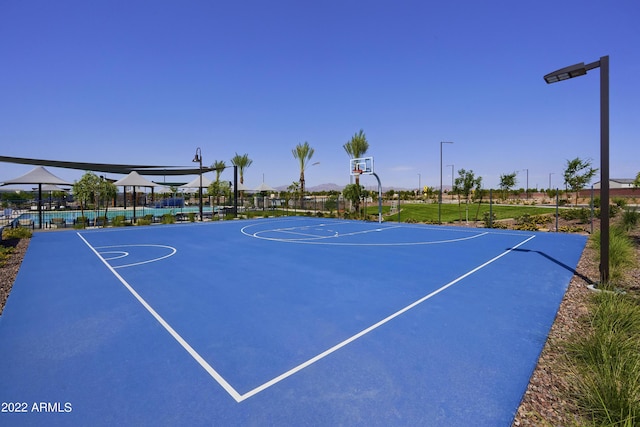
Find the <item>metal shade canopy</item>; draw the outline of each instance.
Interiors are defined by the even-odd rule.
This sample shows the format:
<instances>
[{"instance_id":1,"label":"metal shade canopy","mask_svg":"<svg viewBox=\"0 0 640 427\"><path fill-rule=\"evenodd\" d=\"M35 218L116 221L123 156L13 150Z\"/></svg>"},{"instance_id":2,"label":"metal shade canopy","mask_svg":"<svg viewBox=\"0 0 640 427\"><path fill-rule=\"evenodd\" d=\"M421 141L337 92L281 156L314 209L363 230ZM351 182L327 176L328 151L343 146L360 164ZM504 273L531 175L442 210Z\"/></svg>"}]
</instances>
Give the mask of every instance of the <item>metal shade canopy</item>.
<instances>
[{"instance_id":1,"label":"metal shade canopy","mask_svg":"<svg viewBox=\"0 0 640 427\"><path fill-rule=\"evenodd\" d=\"M177 176L198 174L201 172L207 172L216 170L208 167L196 168L188 168L176 166L167 166L163 165L157 166L152 165L120 164L113 164L81 162L64 161L0 156L0 162L19 164L36 165L62 168L98 172L122 174L127 174L133 171L137 171L140 175L167 176Z\"/></svg>"},{"instance_id":2,"label":"metal shade canopy","mask_svg":"<svg viewBox=\"0 0 640 427\"><path fill-rule=\"evenodd\" d=\"M38 217L39 221L38 228L43 229L42 196L42 188L43 184L60 185L72 185L72 184L52 174L42 166L38 166L27 173L17 178L5 181L2 185L23 184L38 184Z\"/></svg>"},{"instance_id":3,"label":"metal shade canopy","mask_svg":"<svg viewBox=\"0 0 640 427\"><path fill-rule=\"evenodd\" d=\"M136 171L132 171L126 176L117 181L115 181L113 185L125 187L125 202L126 200L126 186L131 186L133 189L133 221L136 222L136 186L141 187L159 187L160 185L150 181L143 177Z\"/></svg>"}]
</instances>

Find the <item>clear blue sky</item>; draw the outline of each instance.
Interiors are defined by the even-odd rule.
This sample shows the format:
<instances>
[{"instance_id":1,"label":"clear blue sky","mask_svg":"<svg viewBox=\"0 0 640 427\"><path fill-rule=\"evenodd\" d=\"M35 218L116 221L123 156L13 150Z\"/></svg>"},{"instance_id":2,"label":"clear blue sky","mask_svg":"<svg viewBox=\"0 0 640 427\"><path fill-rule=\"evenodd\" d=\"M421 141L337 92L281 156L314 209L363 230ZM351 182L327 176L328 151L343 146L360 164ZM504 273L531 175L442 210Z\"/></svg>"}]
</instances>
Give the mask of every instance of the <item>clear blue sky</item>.
<instances>
[{"instance_id":1,"label":"clear blue sky","mask_svg":"<svg viewBox=\"0 0 640 427\"><path fill-rule=\"evenodd\" d=\"M595 61L610 54L611 82L611 178L632 178L640 169L640 5L637 0L499 1L246 1L61 1L40 0L0 2L0 155L77 161L191 166L196 147L201 147L205 165L246 153L254 162L245 174L245 183L252 188L264 181L273 186L288 185L299 178L298 166L290 151L299 143L307 141L316 149L312 161L321 163L306 170L307 186L349 183L348 157L342 147L360 128L365 131L378 175L385 187L415 188L419 185L439 186L440 141L455 141L444 146L444 184L451 182L451 166L473 170L488 187L497 187L500 175L518 171L518 186L524 187L528 168L530 187L547 188L551 174L553 187L562 187L562 173L568 158L590 159L599 168L599 70L569 81L547 86L542 75L574 63ZM0 163L0 182L30 171L31 166ZM72 181L80 178L83 172L50 168L51 172ZM362 179L367 188L376 182L372 176Z\"/></svg>"}]
</instances>

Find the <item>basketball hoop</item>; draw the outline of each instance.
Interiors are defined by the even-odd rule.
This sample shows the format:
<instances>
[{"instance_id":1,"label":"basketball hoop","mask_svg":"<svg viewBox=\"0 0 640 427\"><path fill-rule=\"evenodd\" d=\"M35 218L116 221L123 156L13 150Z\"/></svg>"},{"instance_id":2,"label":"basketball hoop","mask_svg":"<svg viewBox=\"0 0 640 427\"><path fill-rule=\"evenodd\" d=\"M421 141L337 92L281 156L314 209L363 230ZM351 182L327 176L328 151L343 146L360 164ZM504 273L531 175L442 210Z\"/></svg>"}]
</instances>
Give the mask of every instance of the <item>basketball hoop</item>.
<instances>
[{"instance_id":1,"label":"basketball hoop","mask_svg":"<svg viewBox=\"0 0 640 427\"><path fill-rule=\"evenodd\" d=\"M362 175L363 171L362 169L357 168L353 170L352 175Z\"/></svg>"}]
</instances>

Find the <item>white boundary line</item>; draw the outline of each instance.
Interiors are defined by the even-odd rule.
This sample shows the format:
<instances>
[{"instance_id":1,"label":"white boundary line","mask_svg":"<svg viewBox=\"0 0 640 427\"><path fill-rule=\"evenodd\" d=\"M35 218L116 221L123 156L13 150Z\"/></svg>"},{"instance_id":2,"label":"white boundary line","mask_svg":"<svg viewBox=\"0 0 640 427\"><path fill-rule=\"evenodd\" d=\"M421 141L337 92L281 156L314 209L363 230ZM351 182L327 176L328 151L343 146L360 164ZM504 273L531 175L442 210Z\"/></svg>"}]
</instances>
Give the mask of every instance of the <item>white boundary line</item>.
<instances>
[{"instance_id":1,"label":"white boundary line","mask_svg":"<svg viewBox=\"0 0 640 427\"><path fill-rule=\"evenodd\" d=\"M513 251L536 237L535 235L531 236L514 246L430 293L345 340L265 383L243 394L239 393L170 326L108 263L91 245L81 234L77 234L93 252L128 290L165 329L205 370L210 376L216 380L231 397L239 403L261 392L287 378L342 348L433 297Z\"/></svg>"},{"instance_id":2,"label":"white boundary line","mask_svg":"<svg viewBox=\"0 0 640 427\"><path fill-rule=\"evenodd\" d=\"M112 248L135 247L158 247L168 249L172 252L168 254L157 258L144 261L112 267L115 269L123 268L140 265L153 262L159 261L174 255L177 251L177 249L171 246L154 244L133 244L131 245L116 245L95 247L95 249L108 249ZM105 253L115 253L112 251L101 251L100 254ZM125 257L129 255L129 253L122 251L121 253L126 254ZM109 260L115 259L117 258L109 258Z\"/></svg>"},{"instance_id":3,"label":"white boundary line","mask_svg":"<svg viewBox=\"0 0 640 427\"><path fill-rule=\"evenodd\" d=\"M261 230L251 234L247 229L259 224L255 223L246 226L241 229L241 233L249 237L270 241L289 243L321 245L346 246L403 246L428 245L458 242L478 238L490 234L489 232L479 232L476 234L468 237L444 240L408 242L382 243L360 243L336 242L326 241L329 239L334 239L346 236L351 236L375 232L380 232L400 228L402 226L391 226L380 228L376 228L341 234L337 232L332 235L321 236L294 232L297 229L305 229L313 227L322 227L333 224L319 224L312 226L306 226ZM296 234L303 236L307 236L308 238L291 239L262 237L260 234L274 232Z\"/></svg>"},{"instance_id":4,"label":"white boundary line","mask_svg":"<svg viewBox=\"0 0 640 427\"><path fill-rule=\"evenodd\" d=\"M241 396L222 376L201 357L197 351L190 346L161 316L131 287L126 280L120 276L116 270L109 265L95 248L79 233L76 233L112 273L143 306L162 326L205 370L212 377L239 403L241 400Z\"/></svg>"}]
</instances>

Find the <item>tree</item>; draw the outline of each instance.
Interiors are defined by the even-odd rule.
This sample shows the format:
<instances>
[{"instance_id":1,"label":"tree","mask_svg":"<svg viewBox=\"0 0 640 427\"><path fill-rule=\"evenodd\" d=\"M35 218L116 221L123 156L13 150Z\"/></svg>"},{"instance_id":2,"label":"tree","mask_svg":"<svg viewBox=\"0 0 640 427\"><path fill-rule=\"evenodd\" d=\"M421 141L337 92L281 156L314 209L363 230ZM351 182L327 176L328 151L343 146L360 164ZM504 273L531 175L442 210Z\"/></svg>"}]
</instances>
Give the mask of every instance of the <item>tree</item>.
<instances>
[{"instance_id":1,"label":"tree","mask_svg":"<svg viewBox=\"0 0 640 427\"><path fill-rule=\"evenodd\" d=\"M369 149L369 144L366 138L365 132L361 129L358 133L354 134L350 141L349 141L343 145L344 150L346 151L350 158L354 159L363 157ZM359 175L355 175L355 181L358 186L359 184Z\"/></svg>"},{"instance_id":2,"label":"tree","mask_svg":"<svg viewBox=\"0 0 640 427\"><path fill-rule=\"evenodd\" d=\"M639 174L637 174L633 184L634 188L640 188L640 172L637 173Z\"/></svg>"},{"instance_id":3,"label":"tree","mask_svg":"<svg viewBox=\"0 0 640 427\"><path fill-rule=\"evenodd\" d=\"M300 189L302 196L304 196L305 186L305 178L304 173L307 166L315 151L312 147L310 147L309 143L305 141L305 142L301 144L299 143L292 151L293 157L298 160L298 163L300 171L300 177L299 181L300 185Z\"/></svg>"},{"instance_id":4,"label":"tree","mask_svg":"<svg viewBox=\"0 0 640 427\"><path fill-rule=\"evenodd\" d=\"M253 160L249 159L248 154L239 155L235 152L235 156L231 159L231 163L238 168L240 177L240 184L244 184L244 170L252 164Z\"/></svg>"},{"instance_id":5,"label":"tree","mask_svg":"<svg viewBox=\"0 0 640 427\"><path fill-rule=\"evenodd\" d=\"M97 195L96 197L98 201L97 208L99 211L99 204L102 199L105 203L105 219L107 216L108 206L110 200L114 199L117 194L117 187L111 182L106 179L100 179L97 188Z\"/></svg>"},{"instance_id":6,"label":"tree","mask_svg":"<svg viewBox=\"0 0 640 427\"><path fill-rule=\"evenodd\" d=\"M345 199L351 201L353 205L356 212L358 212L359 208L360 200L363 194L364 187L358 184L348 184L343 190L343 195Z\"/></svg>"},{"instance_id":7,"label":"tree","mask_svg":"<svg viewBox=\"0 0 640 427\"><path fill-rule=\"evenodd\" d=\"M100 184L100 178L91 171L87 171L79 181L74 182L72 190L74 198L80 205L82 218L84 216L84 209L93 198L95 193L96 193Z\"/></svg>"},{"instance_id":8,"label":"tree","mask_svg":"<svg viewBox=\"0 0 640 427\"><path fill-rule=\"evenodd\" d=\"M577 206L579 191L583 189L591 180L598 170L591 167L591 160L583 160L578 157L572 160L567 160L567 165L564 174L564 182L568 189L569 189L575 193L575 203Z\"/></svg>"},{"instance_id":9,"label":"tree","mask_svg":"<svg viewBox=\"0 0 640 427\"><path fill-rule=\"evenodd\" d=\"M216 196L216 204L220 204L219 203L220 194L224 191L220 183L220 176L223 171L227 166L224 160L215 160L211 167L215 169L216 177L215 181L210 185L208 189L208 193Z\"/></svg>"},{"instance_id":10,"label":"tree","mask_svg":"<svg viewBox=\"0 0 640 427\"><path fill-rule=\"evenodd\" d=\"M216 181L219 181L220 177L220 176L223 171L227 166L224 160L215 160L211 167L215 169L216 177Z\"/></svg>"},{"instance_id":11,"label":"tree","mask_svg":"<svg viewBox=\"0 0 640 427\"><path fill-rule=\"evenodd\" d=\"M510 174L502 174L500 177L500 182L499 186L502 191L503 195L503 199L507 199L506 195L517 183L516 177L518 173L514 172Z\"/></svg>"},{"instance_id":12,"label":"tree","mask_svg":"<svg viewBox=\"0 0 640 427\"><path fill-rule=\"evenodd\" d=\"M454 186L454 190L460 198L460 195L464 196L466 208L467 213L468 211L468 206L470 198L472 194L472 190L479 193L481 191L481 187L482 177L478 177L476 178L474 173L472 170L466 171L465 169L461 169L458 171L459 177L455 179ZM461 217L461 211L460 214Z\"/></svg>"},{"instance_id":13,"label":"tree","mask_svg":"<svg viewBox=\"0 0 640 427\"><path fill-rule=\"evenodd\" d=\"M454 185L454 189L458 195L462 195L468 204L473 189L475 191L480 191L481 187L482 177L478 177L476 178L474 173L472 170L466 171L465 169L461 169L458 171L459 177L455 179Z\"/></svg>"}]
</instances>

